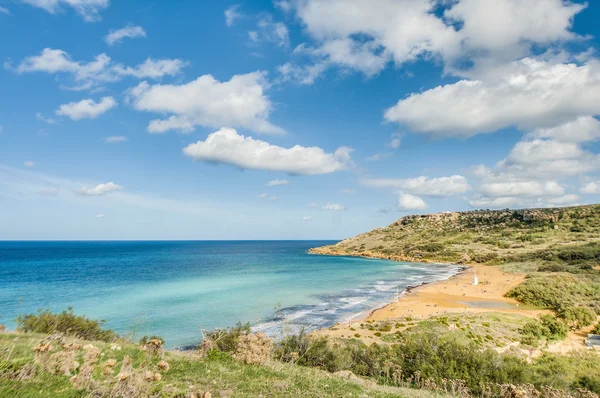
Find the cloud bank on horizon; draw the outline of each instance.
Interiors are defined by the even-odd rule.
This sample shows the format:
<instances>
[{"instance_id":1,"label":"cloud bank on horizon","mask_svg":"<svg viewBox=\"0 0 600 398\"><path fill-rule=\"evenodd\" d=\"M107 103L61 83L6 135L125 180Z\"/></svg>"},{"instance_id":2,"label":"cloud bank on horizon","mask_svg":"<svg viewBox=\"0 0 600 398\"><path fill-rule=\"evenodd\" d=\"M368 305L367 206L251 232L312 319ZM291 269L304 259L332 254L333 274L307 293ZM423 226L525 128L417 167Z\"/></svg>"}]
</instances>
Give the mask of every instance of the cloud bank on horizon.
<instances>
[{"instance_id":1,"label":"cloud bank on horizon","mask_svg":"<svg viewBox=\"0 0 600 398\"><path fill-rule=\"evenodd\" d=\"M164 203L187 203L191 196L212 203L227 203L236 216L226 217L228 228L242 228L241 236L277 237L284 231L291 237L308 237L320 230L328 237L339 237L369 229L407 213L485 208L562 206L596 202L600 193L600 76L598 4L572 0L379 0L265 0L252 4L191 4L183 6L190 15L201 15L202 27L190 19L172 20L182 9L164 2L150 2L146 15L133 13L144 5L134 1L124 10L109 0L21 0L2 8L0 19L22 18L23 24L0 24L0 33L7 37L23 37L24 28L30 32L22 46L8 45L0 82L30 101L2 101L7 114L0 119L5 186L12 190L1 198L5 208L27 191L49 210L61 200L83 206L110 201L111 206L88 210L107 219L92 226L99 235L116 233L105 228L117 220L109 214L125 205L137 208L125 230L132 236L141 231L140 218L157 227L170 213L182 213ZM207 229L196 235L190 220L176 220L161 231L169 236L211 237ZM57 188L53 181L84 181L86 188ZM58 32L46 36L35 28L40 19ZM286 229L273 217L288 213L293 220ZM39 218L40 231L47 231L52 221L46 216ZM0 238L26 233L2 228ZM194 210L186 213L205 218L205 212ZM23 174L16 170L23 165L30 170Z\"/></svg>"}]
</instances>

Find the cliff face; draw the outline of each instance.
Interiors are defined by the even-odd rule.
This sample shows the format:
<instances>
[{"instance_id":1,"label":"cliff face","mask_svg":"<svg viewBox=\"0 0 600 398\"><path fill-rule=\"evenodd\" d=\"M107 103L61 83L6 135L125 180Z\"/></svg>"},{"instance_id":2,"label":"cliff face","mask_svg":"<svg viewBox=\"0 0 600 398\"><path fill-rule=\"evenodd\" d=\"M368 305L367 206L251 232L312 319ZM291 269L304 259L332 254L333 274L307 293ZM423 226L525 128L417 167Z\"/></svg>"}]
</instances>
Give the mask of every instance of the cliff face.
<instances>
[{"instance_id":1,"label":"cliff face","mask_svg":"<svg viewBox=\"0 0 600 398\"><path fill-rule=\"evenodd\" d=\"M459 212L448 212L425 215L411 215L403 217L386 227L380 228L342 241L334 245L311 249L313 254L348 255L390 259L402 261L442 262L465 263L483 263L504 262L517 258L521 258L528 253L577 244L590 243L597 244L600 240L600 204L567 208L503 210L482 210Z\"/></svg>"}]
</instances>

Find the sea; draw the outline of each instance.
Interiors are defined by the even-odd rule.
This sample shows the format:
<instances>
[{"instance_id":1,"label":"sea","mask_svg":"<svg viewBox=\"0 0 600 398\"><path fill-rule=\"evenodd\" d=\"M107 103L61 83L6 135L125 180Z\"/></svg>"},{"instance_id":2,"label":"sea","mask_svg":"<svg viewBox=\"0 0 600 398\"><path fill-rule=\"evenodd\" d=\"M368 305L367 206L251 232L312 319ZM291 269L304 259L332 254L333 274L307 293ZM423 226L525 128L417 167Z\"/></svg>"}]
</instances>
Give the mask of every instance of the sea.
<instances>
[{"instance_id":1,"label":"sea","mask_svg":"<svg viewBox=\"0 0 600 398\"><path fill-rule=\"evenodd\" d=\"M328 241L0 241L0 323L13 330L18 315L33 313L41 309L60 311L72 307L75 312L97 320L105 320L105 327L113 329L121 335L138 338L144 335L157 335L164 338L169 348L190 347L201 341L202 331L250 322L254 330L260 330L275 338L304 329L308 331L359 318L372 310L393 300L410 286L446 279L459 272L459 266L400 262L352 257L308 255L309 248L335 243Z\"/></svg>"}]
</instances>

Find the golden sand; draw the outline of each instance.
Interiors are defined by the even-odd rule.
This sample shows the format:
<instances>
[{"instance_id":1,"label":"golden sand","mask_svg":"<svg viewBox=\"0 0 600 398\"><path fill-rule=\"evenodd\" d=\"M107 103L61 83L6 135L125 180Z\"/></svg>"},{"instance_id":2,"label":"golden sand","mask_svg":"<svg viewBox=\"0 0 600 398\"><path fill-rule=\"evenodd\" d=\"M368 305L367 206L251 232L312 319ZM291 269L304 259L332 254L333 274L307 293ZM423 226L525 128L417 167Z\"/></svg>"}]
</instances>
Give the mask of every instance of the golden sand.
<instances>
[{"instance_id":1,"label":"golden sand","mask_svg":"<svg viewBox=\"0 0 600 398\"><path fill-rule=\"evenodd\" d=\"M525 280L525 274L515 274L507 273L496 267L490 266L473 266L447 280L432 283L417 287L402 295L395 301L381 308L374 310L364 319L357 319L338 325L331 329L324 329L314 333L318 335L325 335L331 337L352 337L354 332L350 328L357 329L359 323L367 321L388 321L408 317L418 320L425 319L438 315L450 313L488 313L493 312L512 313L536 318L540 313L550 313L550 311L535 309L529 309L521 305L515 300L505 297L507 292ZM359 331L363 340L367 338L371 339L373 333L363 329ZM472 283L475 274L479 281L478 286Z\"/></svg>"}]
</instances>

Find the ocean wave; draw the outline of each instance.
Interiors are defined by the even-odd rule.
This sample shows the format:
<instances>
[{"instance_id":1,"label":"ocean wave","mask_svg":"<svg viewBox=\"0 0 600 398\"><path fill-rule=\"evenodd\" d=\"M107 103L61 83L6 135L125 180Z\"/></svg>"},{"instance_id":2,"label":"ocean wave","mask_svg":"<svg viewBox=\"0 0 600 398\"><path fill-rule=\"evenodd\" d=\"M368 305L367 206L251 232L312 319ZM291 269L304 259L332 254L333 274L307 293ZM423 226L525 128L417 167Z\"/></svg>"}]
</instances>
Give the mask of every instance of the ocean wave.
<instances>
[{"instance_id":1,"label":"ocean wave","mask_svg":"<svg viewBox=\"0 0 600 398\"><path fill-rule=\"evenodd\" d=\"M459 268L446 265L410 266L410 274L405 274L394 280L381 280L351 289L347 289L337 294L331 294L316 296L317 304L296 306L287 308L282 308L274 319L258 323L252 328L256 331L261 331L273 337L277 338L289 333L296 333L303 329L309 331L331 326L338 322L349 322L365 316L372 310L388 303L405 292L408 287L447 279L458 272ZM407 271L406 266L402 270Z\"/></svg>"}]
</instances>

